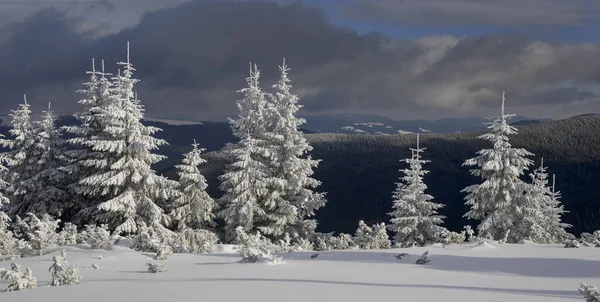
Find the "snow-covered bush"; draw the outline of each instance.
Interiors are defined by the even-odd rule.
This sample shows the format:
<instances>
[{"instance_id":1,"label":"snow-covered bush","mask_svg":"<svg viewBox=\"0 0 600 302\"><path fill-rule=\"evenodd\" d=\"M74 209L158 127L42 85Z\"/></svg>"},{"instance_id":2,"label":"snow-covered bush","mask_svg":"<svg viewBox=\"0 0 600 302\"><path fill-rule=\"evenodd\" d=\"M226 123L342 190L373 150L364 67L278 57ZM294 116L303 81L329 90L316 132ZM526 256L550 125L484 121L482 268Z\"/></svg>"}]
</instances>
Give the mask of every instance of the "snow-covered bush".
<instances>
[{"instance_id":1,"label":"snow-covered bush","mask_svg":"<svg viewBox=\"0 0 600 302\"><path fill-rule=\"evenodd\" d=\"M355 233L354 240L354 241L359 248L364 249L371 249L373 244L373 229L365 224L363 220L361 220L360 222L359 220L359 225Z\"/></svg>"},{"instance_id":2,"label":"snow-covered bush","mask_svg":"<svg viewBox=\"0 0 600 302\"><path fill-rule=\"evenodd\" d=\"M172 243L174 252L179 253L210 253L214 244L216 244L219 240L215 233L207 230L197 230L186 228L181 231L176 233L174 236L173 243Z\"/></svg>"},{"instance_id":3,"label":"snow-covered bush","mask_svg":"<svg viewBox=\"0 0 600 302\"><path fill-rule=\"evenodd\" d=\"M85 242L89 244L92 249L104 249L109 251L113 249L113 246L116 240L116 236L111 236L110 232L105 224L99 226L87 225L86 224L84 234Z\"/></svg>"},{"instance_id":4,"label":"snow-covered bush","mask_svg":"<svg viewBox=\"0 0 600 302\"><path fill-rule=\"evenodd\" d=\"M372 248L375 249L389 249L391 246L391 242L387 233L386 229L386 224L382 222L382 223L377 224L373 225L373 239Z\"/></svg>"},{"instance_id":5,"label":"snow-covered bush","mask_svg":"<svg viewBox=\"0 0 600 302\"><path fill-rule=\"evenodd\" d=\"M240 245L236 248L240 254L243 258L244 262L249 263L255 263L261 258L270 256L270 253L268 249L268 240L259 233L252 234L248 234L244 231L242 227L236 228L237 237L236 242Z\"/></svg>"},{"instance_id":6,"label":"snow-covered bush","mask_svg":"<svg viewBox=\"0 0 600 302\"><path fill-rule=\"evenodd\" d=\"M271 264L278 264L283 262L283 258L279 256L273 255L272 254L272 258L269 260Z\"/></svg>"},{"instance_id":7,"label":"snow-covered bush","mask_svg":"<svg viewBox=\"0 0 600 302\"><path fill-rule=\"evenodd\" d=\"M291 251L313 251L315 248L314 244L309 240L304 238L301 238L296 241L291 248Z\"/></svg>"},{"instance_id":8,"label":"snow-covered bush","mask_svg":"<svg viewBox=\"0 0 600 302\"><path fill-rule=\"evenodd\" d=\"M159 273L167 271L165 265L155 262L149 262L147 263L148 269L147 271L150 273Z\"/></svg>"},{"instance_id":9,"label":"snow-covered bush","mask_svg":"<svg viewBox=\"0 0 600 302\"><path fill-rule=\"evenodd\" d=\"M156 252L160 245L165 244L172 245L174 238L175 234L171 231L161 226L148 226L144 223L140 223L138 229L138 233L129 237L129 247L137 251L150 252Z\"/></svg>"},{"instance_id":10,"label":"snow-covered bush","mask_svg":"<svg viewBox=\"0 0 600 302\"><path fill-rule=\"evenodd\" d=\"M70 245L78 243L78 235L77 226L71 223L65 223L62 230L58 233L58 245L62 246L65 245Z\"/></svg>"},{"instance_id":11,"label":"snow-covered bush","mask_svg":"<svg viewBox=\"0 0 600 302\"><path fill-rule=\"evenodd\" d=\"M37 285L37 278L33 277L31 269L28 266L24 272L21 271L21 267L17 264L13 262L10 270L2 268L0 268L0 279L5 280L10 282L9 286L7 287L5 291L15 291L35 288Z\"/></svg>"},{"instance_id":12,"label":"snow-covered bush","mask_svg":"<svg viewBox=\"0 0 600 302\"><path fill-rule=\"evenodd\" d=\"M10 219L4 212L0 211L0 256L10 256L11 259L17 257L20 253L18 247L18 240L14 237L12 232L8 228L10 221Z\"/></svg>"},{"instance_id":13,"label":"snow-covered bush","mask_svg":"<svg viewBox=\"0 0 600 302\"><path fill-rule=\"evenodd\" d=\"M316 239L315 250L318 251L324 251L331 250L331 248L327 243L323 237L317 237Z\"/></svg>"},{"instance_id":14,"label":"snow-covered bush","mask_svg":"<svg viewBox=\"0 0 600 302\"><path fill-rule=\"evenodd\" d=\"M578 290L583 296L584 297L586 302L600 302L600 292L595 286L589 285L584 284L586 283L581 283L580 287Z\"/></svg>"},{"instance_id":15,"label":"snow-covered bush","mask_svg":"<svg viewBox=\"0 0 600 302\"><path fill-rule=\"evenodd\" d=\"M353 240L351 235L343 233L341 233L336 237L332 237L331 240L331 244L333 248L334 249L338 250L342 250L349 249L355 246L355 244Z\"/></svg>"},{"instance_id":16,"label":"snow-covered bush","mask_svg":"<svg viewBox=\"0 0 600 302\"><path fill-rule=\"evenodd\" d=\"M464 228L463 232L461 232L461 235L464 231L466 241L470 242L471 243L475 242L479 239L473 234L475 233L471 226L469 225L465 225Z\"/></svg>"},{"instance_id":17,"label":"snow-covered bush","mask_svg":"<svg viewBox=\"0 0 600 302\"><path fill-rule=\"evenodd\" d=\"M312 237L315 239L311 240L314 242L314 250L319 251L324 251L331 250L333 249L332 242L335 238L332 233L314 233Z\"/></svg>"},{"instance_id":18,"label":"snow-covered bush","mask_svg":"<svg viewBox=\"0 0 600 302\"><path fill-rule=\"evenodd\" d=\"M565 248L579 248L580 246L580 244L578 240L569 240L565 242Z\"/></svg>"},{"instance_id":19,"label":"snow-covered bush","mask_svg":"<svg viewBox=\"0 0 600 302\"><path fill-rule=\"evenodd\" d=\"M26 219L21 219L18 215L14 225L14 230L19 232L22 237L20 237L26 241L24 248L29 250L38 255L43 255L49 248L57 246L58 236L56 232L58 228L59 220L55 220L50 216L46 214L42 215L41 219L31 213L28 213Z\"/></svg>"},{"instance_id":20,"label":"snow-covered bush","mask_svg":"<svg viewBox=\"0 0 600 302\"><path fill-rule=\"evenodd\" d=\"M172 248L170 246L163 244L161 245L159 245L156 252L155 260L166 260L168 255L172 254L173 252Z\"/></svg>"},{"instance_id":21,"label":"snow-covered bush","mask_svg":"<svg viewBox=\"0 0 600 302\"><path fill-rule=\"evenodd\" d=\"M68 285L79 284L81 280L81 276L77 265L71 265L68 259L66 254L66 250L62 250L60 255L54 256L53 259L54 262L49 269L49 271L51 274L51 280L49 284L51 286L61 286Z\"/></svg>"},{"instance_id":22,"label":"snow-covered bush","mask_svg":"<svg viewBox=\"0 0 600 302\"><path fill-rule=\"evenodd\" d=\"M464 230L460 233L455 232L447 230L442 234L443 238L443 243L446 244L461 244L465 242L466 238L466 231L464 231Z\"/></svg>"}]
</instances>

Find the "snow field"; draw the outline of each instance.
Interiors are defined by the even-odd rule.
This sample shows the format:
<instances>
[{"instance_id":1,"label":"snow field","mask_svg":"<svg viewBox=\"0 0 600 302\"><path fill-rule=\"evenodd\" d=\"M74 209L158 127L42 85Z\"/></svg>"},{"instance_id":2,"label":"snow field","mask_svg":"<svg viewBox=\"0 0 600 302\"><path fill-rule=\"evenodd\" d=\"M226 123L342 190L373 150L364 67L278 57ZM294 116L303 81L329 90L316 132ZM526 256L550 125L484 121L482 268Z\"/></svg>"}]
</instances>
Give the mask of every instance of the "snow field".
<instances>
[{"instance_id":1,"label":"snow field","mask_svg":"<svg viewBox=\"0 0 600 302\"><path fill-rule=\"evenodd\" d=\"M381 250L353 250L320 252L319 258L310 259L311 252L278 253L285 262L274 266L266 263L240 263L241 257L233 252L231 245L216 245L213 254L202 255L186 254L174 254L159 263L166 264L167 272L157 274L147 274L145 263L155 254L134 251L122 246L116 246L114 251L92 250L86 245L74 245L66 247L71 263L79 265L83 279L81 284L61 287L47 287L50 277L48 271L52 256L59 254L60 248L47 255L16 260L23 267L30 266L38 280L39 288L0 294L0 302L59 301L64 302L145 301L246 301L250 302L275 301L360 301L401 299L407 301L584 301L577 291L579 283L600 284L600 250L589 247L566 249L558 245L516 244L484 244L470 243L450 246ZM415 265L415 260L428 249L432 263L426 265ZM398 260L393 256L401 252L409 253L409 257ZM9 267L11 261L1 261L0 267ZM93 269L92 264L97 264L100 269ZM7 284L2 282L0 288L4 288Z\"/></svg>"}]
</instances>

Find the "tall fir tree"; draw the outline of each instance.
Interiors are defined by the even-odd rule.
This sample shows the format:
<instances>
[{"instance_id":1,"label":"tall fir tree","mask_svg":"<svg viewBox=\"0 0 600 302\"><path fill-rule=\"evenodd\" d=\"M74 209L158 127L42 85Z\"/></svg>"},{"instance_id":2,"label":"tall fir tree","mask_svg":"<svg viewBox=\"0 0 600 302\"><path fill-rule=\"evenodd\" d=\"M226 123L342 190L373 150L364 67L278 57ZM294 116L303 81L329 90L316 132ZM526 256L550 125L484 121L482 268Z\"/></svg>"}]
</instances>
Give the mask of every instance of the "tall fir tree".
<instances>
[{"instance_id":1,"label":"tall fir tree","mask_svg":"<svg viewBox=\"0 0 600 302\"><path fill-rule=\"evenodd\" d=\"M104 157L110 163L108 171L100 171L81 180L80 184L88 187L95 186L101 201L96 207L95 218L98 222L106 223L115 233L136 233L140 224L144 224L154 227L159 227L168 220L161 207L157 204L177 195L175 190L176 183L156 174L151 165L165 158L151 152L167 142L151 136L161 129L154 127L144 126L141 122L144 116L143 104L134 96L133 87L139 81L133 78L134 69L129 57L129 42L127 48L127 61L117 63L123 67L123 74L119 74L113 78L113 86L109 91L108 97L110 101L100 108L99 116L103 123L104 136L94 136L89 142L97 152L109 153Z\"/></svg>"},{"instance_id":2,"label":"tall fir tree","mask_svg":"<svg viewBox=\"0 0 600 302\"><path fill-rule=\"evenodd\" d=\"M441 226L445 217L438 214L437 210L445 205L432 202L434 196L424 193L428 186L424 183L423 178L429 171L423 169L422 165L429 162L428 160L423 160L421 154L426 149L419 146L419 136L417 133L417 141L416 148L410 148L412 154L411 158L403 160L409 165L409 168L402 170L404 174L393 193L393 211L388 214L392 216L391 223L387 228L396 234L393 239L394 244L401 247L422 246L433 243L438 242L444 232L445 228Z\"/></svg>"},{"instance_id":3,"label":"tall fir tree","mask_svg":"<svg viewBox=\"0 0 600 302\"><path fill-rule=\"evenodd\" d=\"M518 229L522 234L522 238L526 238L538 243L555 243L562 242L568 237L565 229L571 226L562 222L561 217L565 212L563 207L559 200L560 196L560 192L555 192L555 183L554 178L551 186L549 185L547 169L542 158L540 166L530 174L532 181L527 190L526 195L526 199L527 206L523 207L521 228Z\"/></svg>"},{"instance_id":4,"label":"tall fir tree","mask_svg":"<svg viewBox=\"0 0 600 302\"><path fill-rule=\"evenodd\" d=\"M27 160L29 173L21 175L18 184L19 188L14 194L15 199L11 205L11 212L15 215L24 216L30 213L38 216L48 214L56 218L60 218L64 210L72 206L70 197L67 191L67 172L62 168L67 164L68 160L64 153L65 143L55 124L55 119L49 105L48 111L44 111L42 120L34 122L33 137L34 143L29 152Z\"/></svg>"},{"instance_id":5,"label":"tall fir tree","mask_svg":"<svg viewBox=\"0 0 600 302\"><path fill-rule=\"evenodd\" d=\"M191 152L185 154L182 164L175 166L179 177L179 188L181 195L173 202L171 215L179 230L181 230L187 227L195 229L201 229L207 227L213 227L215 215L213 213L216 206L215 201L210 197L206 191L207 185L205 178L199 170L199 166L207 162L202 158L201 153L206 150L197 147L199 146L194 139Z\"/></svg>"},{"instance_id":6,"label":"tall fir tree","mask_svg":"<svg viewBox=\"0 0 600 302\"><path fill-rule=\"evenodd\" d=\"M6 190L6 195L9 199L10 203L5 205L6 213L14 218L19 210L20 206L23 202L23 195L26 191L23 181L28 179L35 175L35 162L31 162L31 155L35 147L35 138L34 127L31 118L31 111L25 95L23 103L19 105L18 109L12 111L11 118L11 123L12 127L9 131L10 137L0 140L0 144L9 150L4 153L8 169L5 173L5 179L8 183Z\"/></svg>"},{"instance_id":7,"label":"tall fir tree","mask_svg":"<svg viewBox=\"0 0 600 302\"><path fill-rule=\"evenodd\" d=\"M259 141L248 134L237 145L237 147L230 150L229 154L235 158L235 162L230 166L227 172L220 177L221 184L220 187L224 194L220 200L222 208L218 216L225 221L224 232L227 241L233 241L236 237L236 228L241 227L246 233L255 231L255 221L265 216L265 212L260 203L267 191L268 181L264 170L264 164L254 158L254 154L261 152L262 148Z\"/></svg>"},{"instance_id":8,"label":"tall fir tree","mask_svg":"<svg viewBox=\"0 0 600 302\"><path fill-rule=\"evenodd\" d=\"M67 153L72 163L66 167L69 173L71 182L69 186L69 191L73 197L75 205L71 210L74 221L82 225L94 223L93 215L95 214L97 205L104 199L110 196L103 194L102 188L93 184L86 184L83 180L94 175L108 172L111 165L115 163L117 158L112 151L104 149L100 146L95 144L96 141L107 140L111 139L109 135L105 130L107 123L104 118L109 118L105 113L116 100L110 93L113 85L108 78L111 74L105 72L103 60L101 72L96 70L94 58L92 60L92 70L85 73L90 74L90 80L82 85L86 88L76 91L82 95L82 99L78 102L83 108L74 115L80 124L63 127L63 131L72 137L66 140L70 147Z\"/></svg>"},{"instance_id":9,"label":"tall fir tree","mask_svg":"<svg viewBox=\"0 0 600 302\"><path fill-rule=\"evenodd\" d=\"M273 151L270 161L271 180L270 187L277 197L274 210L267 213L268 217L273 223L269 226L262 229L263 233L277 236L286 235L291 238L301 237L306 238L312 234L303 234L306 224L317 225L304 220L315 215L315 211L326 204L325 194L313 191L322 184L312 176L320 161L311 158L310 153L312 148L302 133L298 128L305 123L304 119L294 116L301 107L298 96L291 93L291 81L288 76L289 69L284 60L279 68L281 76L277 84L273 85L275 92L272 98L272 106L267 107L270 127L268 134L268 148Z\"/></svg>"},{"instance_id":10,"label":"tall fir tree","mask_svg":"<svg viewBox=\"0 0 600 302\"><path fill-rule=\"evenodd\" d=\"M509 136L517 133L517 129L507 124L507 119L515 115L504 113L505 95L503 91L502 100L501 115L493 120L488 127L489 132L478 137L490 141L494 146L490 149L484 149L477 152L478 156L465 161L464 166L475 166L475 169L470 170L471 174L482 179L483 183L469 186L461 191L469 194L465 197L466 203L471 208L464 216L471 219L481 220L477 227L479 236L500 240L507 236L508 242L516 242L524 238L519 238L519 223L522 206L526 206L524 201L527 184L519 178L533 162L525 156L534 155L523 148L513 148L509 142Z\"/></svg>"},{"instance_id":11,"label":"tall fir tree","mask_svg":"<svg viewBox=\"0 0 600 302\"><path fill-rule=\"evenodd\" d=\"M222 210L219 216L225 220L225 236L230 239L235 238L235 230L237 226L242 226L244 230L254 232L260 229L263 232L271 234L284 228L280 225L276 230L274 226L274 215L266 215L267 211L273 213L279 209L275 194L269 185L272 181L270 168L272 168L273 150L268 146L270 134L272 106L267 100L267 94L259 87L260 72L255 65L250 64L250 74L246 79L247 87L237 91L245 96L236 102L239 112L237 119L228 119L234 135L240 140L236 143L231 145L224 151L236 162L227 169L221 179L220 189L225 193L219 201L219 205ZM244 209L238 202L238 194L244 195L251 194L253 199L247 204L255 204L257 208L250 212ZM265 185L250 192L243 187L247 181L236 176L237 174L250 175L255 179L249 181ZM245 214L250 216L246 218L240 217ZM257 171L246 171L253 168ZM262 215L255 215L258 211ZM237 213L235 208L240 209Z\"/></svg>"}]
</instances>

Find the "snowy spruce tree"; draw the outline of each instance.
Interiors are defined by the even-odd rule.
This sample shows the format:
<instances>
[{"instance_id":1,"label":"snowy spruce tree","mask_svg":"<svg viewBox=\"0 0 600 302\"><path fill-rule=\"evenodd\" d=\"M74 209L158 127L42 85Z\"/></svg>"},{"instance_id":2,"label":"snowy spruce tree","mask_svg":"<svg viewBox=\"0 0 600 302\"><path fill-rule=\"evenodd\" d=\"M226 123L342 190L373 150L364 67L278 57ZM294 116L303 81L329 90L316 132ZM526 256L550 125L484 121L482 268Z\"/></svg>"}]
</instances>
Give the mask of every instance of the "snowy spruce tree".
<instances>
[{"instance_id":1,"label":"snowy spruce tree","mask_svg":"<svg viewBox=\"0 0 600 302\"><path fill-rule=\"evenodd\" d=\"M224 230L227 240L234 240L237 236L236 230L239 226L245 233L251 233L255 231L254 222L257 218L266 215L260 203L266 191L267 181L263 164L253 158L253 154L260 152L263 148L259 146L259 141L255 139L249 134L241 140L237 147L229 151L231 155L235 157L235 161L230 167L228 171L220 177L221 183L221 189L225 192L220 201L222 205L222 210L218 213L225 222Z\"/></svg>"},{"instance_id":2,"label":"snowy spruce tree","mask_svg":"<svg viewBox=\"0 0 600 302\"><path fill-rule=\"evenodd\" d=\"M6 182L5 193L10 202L5 202L3 207L8 215L14 218L20 207L23 202L23 194L26 193L26 189L23 185L23 181L31 178L35 173L35 163L30 161L31 154L35 145L35 138L34 127L30 119L31 112L29 108L30 106L27 102L26 96L24 96L24 102L15 110L10 114L12 127L9 131L10 137L0 139L0 145L8 149L3 155L3 160L6 164L8 170L2 171L3 179Z\"/></svg>"},{"instance_id":3,"label":"snowy spruce tree","mask_svg":"<svg viewBox=\"0 0 600 302\"><path fill-rule=\"evenodd\" d=\"M62 168L67 164L68 160L64 152L64 141L59 130L55 127L55 119L49 105L48 110L44 114L41 121L34 121L33 138L34 143L29 150L26 161L28 173L19 176L19 182L14 184L19 188L13 192L14 199L10 206L11 214L22 216L32 213L36 215L48 214L56 218L60 217L65 209L71 207L69 195L66 188L68 184L67 172Z\"/></svg>"},{"instance_id":4,"label":"snowy spruce tree","mask_svg":"<svg viewBox=\"0 0 600 302\"><path fill-rule=\"evenodd\" d=\"M133 87L139 81L133 77L134 68L129 59L129 44L128 42L127 61L118 63L123 67L123 74L119 74L113 78L113 87L109 89L108 101L106 105L102 106L99 116L104 124L103 131L105 135L92 137L88 144L94 147L94 151L105 153L106 164L110 164L108 171L101 169L93 174L79 181L79 184L91 189L90 193L95 195L100 201L95 208L94 218L98 221L107 224L111 230L118 234L125 233L136 233L139 223L144 223L153 227L161 227L167 220L162 208L156 203L163 202L176 195L176 183L156 174L151 165L161 161L165 157L151 152L167 142L152 136L159 128L142 125L144 114L143 104L134 96Z\"/></svg>"},{"instance_id":5,"label":"snowy spruce tree","mask_svg":"<svg viewBox=\"0 0 600 302\"><path fill-rule=\"evenodd\" d=\"M273 150L270 167L272 171L270 187L273 195L278 196L274 211L268 211L267 215L276 227L271 226L272 229L262 228L263 233L280 237L284 234L293 239L298 237L307 238L313 234L306 234L306 219L315 215L315 211L324 206L326 202L324 193L318 193L313 190L319 186L321 182L313 178L314 169L318 166L319 160L312 159L309 154L312 149L303 134L298 128L305 123L304 119L294 116L302 106L298 103L299 98L291 92L292 85L288 75L289 70L284 59L283 64L279 68L281 75L279 82L273 86L275 93L272 97L272 106L267 107L269 111L268 117L271 124L271 131L268 137L269 148ZM278 228L279 224L285 228ZM314 229L308 231L313 233Z\"/></svg>"},{"instance_id":6,"label":"snowy spruce tree","mask_svg":"<svg viewBox=\"0 0 600 302\"><path fill-rule=\"evenodd\" d=\"M387 228L396 234L393 239L394 244L401 247L422 246L433 243L438 242L446 229L440 226L443 222L444 217L438 214L437 210L445 205L432 202L433 196L425 193L427 187L423 180L423 176L429 172L423 169L422 165L430 161L423 160L421 154L426 149L419 146L419 136L417 133L417 144L415 149L411 148L412 155L410 159L402 160L408 163L409 167L403 170L404 175L393 194L393 211L389 214L392 216L391 223Z\"/></svg>"},{"instance_id":7,"label":"snowy spruce tree","mask_svg":"<svg viewBox=\"0 0 600 302\"><path fill-rule=\"evenodd\" d=\"M68 188L76 205L72 209L74 221L81 225L95 223L94 218L99 203L112 196L101 187L87 181L89 177L109 172L111 165L117 161L116 151L108 149L105 144L97 145L96 142L108 141L112 139L110 135L105 129L109 126L108 122L114 120L110 112L111 105L119 100L110 93L114 85L108 78L111 74L104 71L104 61L102 61L102 71L97 71L92 58L92 71L85 72L90 75L90 80L83 84L85 88L76 91L82 95L82 99L78 102L83 108L74 115L80 124L63 127L64 132L71 136L67 141L70 147L67 153L72 162L66 168L71 176L71 183Z\"/></svg>"},{"instance_id":8,"label":"snowy spruce tree","mask_svg":"<svg viewBox=\"0 0 600 302\"><path fill-rule=\"evenodd\" d=\"M266 217L267 210L271 213L276 209L276 195L270 194L272 181L269 177L271 173L269 160L273 155L273 151L267 147L267 132L270 127L267 117L270 111L266 99L266 95L259 86L260 73L256 66L250 65L250 74L246 81L248 86L238 91L245 96L236 102L239 112L237 119L228 119L234 135L240 140L236 143L229 146L225 151L234 161L220 178L220 189L225 193L218 202L221 209L218 215L225 221L224 233L227 240L234 240L236 236L235 229L240 225L245 232L253 233L260 228L262 232L272 234L273 217Z\"/></svg>"},{"instance_id":9,"label":"snowy spruce tree","mask_svg":"<svg viewBox=\"0 0 600 302\"><path fill-rule=\"evenodd\" d=\"M179 177L179 188L181 195L174 201L171 216L176 223L179 230L189 227L195 229L200 229L214 226L214 216L213 212L216 205L214 200L210 197L206 191L207 186L205 177L200 173L199 166L207 161L201 157L201 152L205 150L198 148L198 145L194 139L193 149L189 153L185 154L182 164L175 166Z\"/></svg>"},{"instance_id":10,"label":"snowy spruce tree","mask_svg":"<svg viewBox=\"0 0 600 302\"><path fill-rule=\"evenodd\" d=\"M463 191L469 194L465 197L466 203L471 208L464 216L471 219L480 220L477 230L480 237L489 237L495 240L501 240L508 234L508 242L517 242L522 239L519 235L522 207L527 205L524 200L527 183L519 179L533 162L525 156L534 155L523 148L513 148L509 142L509 136L517 133L517 129L507 124L507 119L515 114L504 114L504 104L505 98L503 93L501 115L493 120L488 127L489 132L480 136L480 138L490 141L494 146L490 149L479 150L477 157L466 160L464 166L476 166L470 172L484 181L480 184L468 186Z\"/></svg>"},{"instance_id":11,"label":"snowy spruce tree","mask_svg":"<svg viewBox=\"0 0 600 302\"><path fill-rule=\"evenodd\" d=\"M560 196L560 192L555 192L555 182L553 177L552 185L549 185L547 169L542 158L540 166L530 174L532 181L527 190L525 197L527 206L523 208L522 218L523 217L522 227L518 230L522 232L521 237L526 238L537 243L561 243L568 237L565 229L571 226L561 222L561 217L565 212L563 207L559 200Z\"/></svg>"}]
</instances>

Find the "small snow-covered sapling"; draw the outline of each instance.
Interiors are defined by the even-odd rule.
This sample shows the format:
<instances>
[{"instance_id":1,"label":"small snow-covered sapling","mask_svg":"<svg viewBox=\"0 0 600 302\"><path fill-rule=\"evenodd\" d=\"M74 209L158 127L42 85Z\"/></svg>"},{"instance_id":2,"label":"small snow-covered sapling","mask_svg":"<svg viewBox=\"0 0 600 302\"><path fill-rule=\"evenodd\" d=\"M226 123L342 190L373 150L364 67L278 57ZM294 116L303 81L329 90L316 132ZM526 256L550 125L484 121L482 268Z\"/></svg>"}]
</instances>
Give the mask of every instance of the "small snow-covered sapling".
<instances>
[{"instance_id":1,"label":"small snow-covered sapling","mask_svg":"<svg viewBox=\"0 0 600 302\"><path fill-rule=\"evenodd\" d=\"M147 263L148 267L148 272L151 273L159 273L164 272L166 271L166 267L162 264L155 262L149 262Z\"/></svg>"},{"instance_id":2,"label":"small snow-covered sapling","mask_svg":"<svg viewBox=\"0 0 600 302\"><path fill-rule=\"evenodd\" d=\"M584 297L586 302L600 302L600 292L596 287L591 285L587 285L583 283L581 283L580 287L578 290Z\"/></svg>"},{"instance_id":3,"label":"small snow-covered sapling","mask_svg":"<svg viewBox=\"0 0 600 302\"><path fill-rule=\"evenodd\" d=\"M21 272L21 268L18 264L13 262L10 270L0 268L0 280L6 280L11 282L5 291L15 291L35 288L37 285L37 279L32 275L32 271L28 266L25 271L26 272Z\"/></svg>"},{"instance_id":4,"label":"small snow-covered sapling","mask_svg":"<svg viewBox=\"0 0 600 302\"><path fill-rule=\"evenodd\" d=\"M80 283L81 279L77 265L71 265L68 260L66 253L66 250L62 250L60 255L54 256L53 259L54 262L49 269L49 271L51 274L51 280L49 284L51 286L56 286L71 285Z\"/></svg>"},{"instance_id":5,"label":"small snow-covered sapling","mask_svg":"<svg viewBox=\"0 0 600 302\"><path fill-rule=\"evenodd\" d=\"M427 264L431 261L428 257L428 255L429 251L425 251L421 256L416 262L416 264L421 265Z\"/></svg>"}]
</instances>

